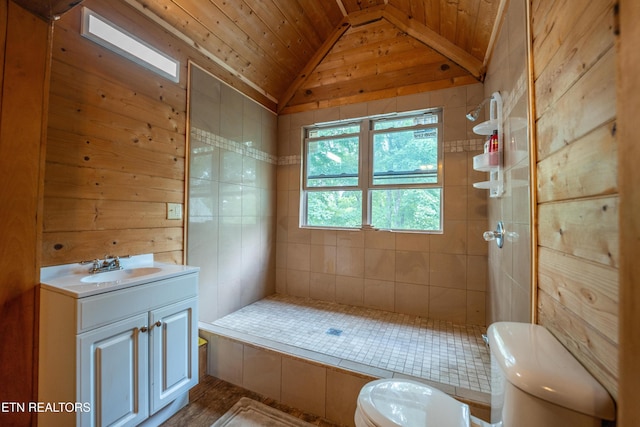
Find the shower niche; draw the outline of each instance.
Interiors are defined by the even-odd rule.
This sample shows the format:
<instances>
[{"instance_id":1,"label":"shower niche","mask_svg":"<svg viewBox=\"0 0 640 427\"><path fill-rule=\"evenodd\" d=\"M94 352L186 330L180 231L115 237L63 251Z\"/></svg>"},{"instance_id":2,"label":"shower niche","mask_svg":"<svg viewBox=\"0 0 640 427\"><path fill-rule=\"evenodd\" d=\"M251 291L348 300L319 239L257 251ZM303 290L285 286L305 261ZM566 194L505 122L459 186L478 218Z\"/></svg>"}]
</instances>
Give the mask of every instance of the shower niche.
<instances>
[{"instance_id":1,"label":"shower niche","mask_svg":"<svg viewBox=\"0 0 640 427\"><path fill-rule=\"evenodd\" d=\"M480 123L473 128L473 133L488 137L484 152L478 155L473 157L473 168L479 171L488 172L489 176L487 181L477 182L472 185L476 188L489 190L489 197L499 197L504 193L503 176L503 139L502 100L501 95L495 91L489 99L490 107L490 111L489 120Z\"/></svg>"}]
</instances>

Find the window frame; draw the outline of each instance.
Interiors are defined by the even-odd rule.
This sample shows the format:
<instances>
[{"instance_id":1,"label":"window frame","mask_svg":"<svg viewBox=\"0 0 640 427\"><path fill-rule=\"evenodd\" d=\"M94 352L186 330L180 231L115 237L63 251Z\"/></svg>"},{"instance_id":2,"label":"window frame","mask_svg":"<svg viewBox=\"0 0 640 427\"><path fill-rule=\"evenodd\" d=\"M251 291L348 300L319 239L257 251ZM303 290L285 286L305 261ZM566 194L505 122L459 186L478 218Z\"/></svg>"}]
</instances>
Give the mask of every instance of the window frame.
<instances>
[{"instance_id":1,"label":"window frame","mask_svg":"<svg viewBox=\"0 0 640 427\"><path fill-rule=\"evenodd\" d=\"M443 128L443 108L434 108L407 112L373 116L363 118L316 124L304 127L302 137L300 214L299 223L301 228L350 230L369 229L378 229L372 225L372 194L374 190L436 189L440 190L439 219L439 225L437 229L405 229L395 228L389 230L396 232L437 234L443 233L444 191L444 175L443 171L444 145L442 132ZM416 183L374 184L374 135L381 133L412 131L431 128L437 129L437 163L434 183ZM307 186L307 173L309 150L309 143L325 139L321 137L310 138L309 133L314 130L324 128L341 127L356 123L360 124L358 147L359 164L357 186ZM362 217L359 227L309 225L307 220L308 216L308 194L312 192L329 191L342 191L348 191L359 190L361 194L361 205ZM375 124L384 120L416 117L427 114L433 114L437 116L437 123L421 124L404 127L394 127L375 130Z\"/></svg>"}]
</instances>

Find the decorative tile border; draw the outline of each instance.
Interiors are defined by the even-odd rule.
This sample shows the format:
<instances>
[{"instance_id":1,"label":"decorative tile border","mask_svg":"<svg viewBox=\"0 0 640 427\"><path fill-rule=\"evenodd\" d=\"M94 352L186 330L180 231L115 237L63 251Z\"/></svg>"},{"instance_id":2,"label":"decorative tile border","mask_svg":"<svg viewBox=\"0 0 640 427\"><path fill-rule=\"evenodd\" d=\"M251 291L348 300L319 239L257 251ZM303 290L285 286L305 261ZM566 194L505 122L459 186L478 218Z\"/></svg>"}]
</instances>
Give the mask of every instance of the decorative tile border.
<instances>
[{"instance_id":1,"label":"decorative tile border","mask_svg":"<svg viewBox=\"0 0 640 427\"><path fill-rule=\"evenodd\" d=\"M249 147L240 142L229 140L220 136L204 130L196 128L192 128L191 137L202 143L241 154L248 157L280 166L293 165L297 165L301 164L301 155L279 156L279 157L251 147ZM449 141L444 142L444 153L450 153L461 152L482 151L486 140L480 139Z\"/></svg>"},{"instance_id":2,"label":"decorative tile border","mask_svg":"<svg viewBox=\"0 0 640 427\"><path fill-rule=\"evenodd\" d=\"M476 139L449 141L444 142L444 152L447 153L462 152L483 151L484 147L485 139L480 138L476 138Z\"/></svg>"},{"instance_id":3,"label":"decorative tile border","mask_svg":"<svg viewBox=\"0 0 640 427\"><path fill-rule=\"evenodd\" d=\"M191 137L202 143L230 151L235 152L254 159L277 165L279 160L277 156L268 153L255 148L250 147L242 143L224 138L208 131L192 127L191 132Z\"/></svg>"},{"instance_id":4,"label":"decorative tile border","mask_svg":"<svg viewBox=\"0 0 640 427\"><path fill-rule=\"evenodd\" d=\"M278 158L278 166L285 165L297 165L301 164L301 156L299 155L291 155L289 156L282 156Z\"/></svg>"}]
</instances>

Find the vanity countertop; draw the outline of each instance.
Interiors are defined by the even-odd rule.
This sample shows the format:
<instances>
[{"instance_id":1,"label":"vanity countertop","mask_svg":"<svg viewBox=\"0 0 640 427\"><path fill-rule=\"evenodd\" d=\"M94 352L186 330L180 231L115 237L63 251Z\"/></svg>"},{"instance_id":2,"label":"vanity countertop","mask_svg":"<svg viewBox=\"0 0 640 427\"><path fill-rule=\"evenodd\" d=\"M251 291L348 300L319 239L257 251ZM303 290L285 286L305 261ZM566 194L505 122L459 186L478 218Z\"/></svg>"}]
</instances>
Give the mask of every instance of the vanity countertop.
<instances>
[{"instance_id":1,"label":"vanity countertop","mask_svg":"<svg viewBox=\"0 0 640 427\"><path fill-rule=\"evenodd\" d=\"M174 277L198 272L200 267L163 263L154 261L153 254L146 254L120 260L123 269L113 271L91 274L88 265L77 263L41 268L41 288L57 292L76 298L81 298L101 294Z\"/></svg>"}]
</instances>

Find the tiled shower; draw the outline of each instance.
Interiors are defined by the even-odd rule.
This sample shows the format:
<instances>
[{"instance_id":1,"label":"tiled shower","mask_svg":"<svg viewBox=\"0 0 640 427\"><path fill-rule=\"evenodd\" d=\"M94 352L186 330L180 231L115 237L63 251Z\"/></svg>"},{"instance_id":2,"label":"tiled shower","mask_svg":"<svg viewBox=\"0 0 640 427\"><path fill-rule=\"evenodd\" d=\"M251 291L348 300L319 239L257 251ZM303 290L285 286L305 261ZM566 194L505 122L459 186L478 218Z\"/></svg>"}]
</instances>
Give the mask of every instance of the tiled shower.
<instances>
[{"instance_id":1,"label":"tiled shower","mask_svg":"<svg viewBox=\"0 0 640 427\"><path fill-rule=\"evenodd\" d=\"M485 83L286 115L277 117L197 68L192 81L199 85L191 101L191 169L188 262L201 266L200 303L201 334L209 339L208 373L296 407L347 425L351 424L357 394L364 383L378 377L403 376L431 382L444 391L472 404L472 411L481 417L488 407L487 353L480 335L488 323L498 320L527 320L529 313L528 275L530 270L529 176L527 127L515 129L516 119L528 117L525 53L521 24L525 20L522 2L511 2ZM444 233L436 234L307 229L299 228L301 144L304 125L383 114L431 108L443 108L444 174ZM500 91L506 103L505 197L488 200L486 190L473 188L473 183L487 180L485 173L472 170L472 157L482 151L484 138L474 134L464 115L494 91ZM492 228L496 219L503 219L512 233L506 245L510 250L499 251L482 239L482 233ZM384 330L405 327L407 322L433 334L430 347L403 329L395 339L384 339ZM197 106L210 105L207 111L193 109ZM328 323L313 317L321 312Z\"/></svg>"},{"instance_id":2,"label":"tiled shower","mask_svg":"<svg viewBox=\"0 0 640 427\"><path fill-rule=\"evenodd\" d=\"M471 185L486 178L471 168L473 156L481 151L484 141L472 133L464 114L483 99L483 86L479 84L368 103L282 116L274 125L273 116L201 70L194 68L192 104L188 263L201 266L200 307L201 334L209 340L208 372L225 380L343 424L351 425L357 392L364 383L378 377L402 376L427 381L483 410L488 402L488 354L481 337L486 320L487 246L481 235L487 228L487 194ZM444 233L438 234L302 229L298 227L300 192L300 151L303 126L329 121L428 108L443 108ZM323 332L309 335L319 324L310 313L320 311L330 323ZM332 340L334 353L329 353L320 338ZM259 132L253 127L266 123L268 131Z\"/></svg>"}]
</instances>

